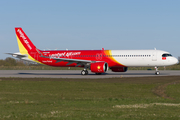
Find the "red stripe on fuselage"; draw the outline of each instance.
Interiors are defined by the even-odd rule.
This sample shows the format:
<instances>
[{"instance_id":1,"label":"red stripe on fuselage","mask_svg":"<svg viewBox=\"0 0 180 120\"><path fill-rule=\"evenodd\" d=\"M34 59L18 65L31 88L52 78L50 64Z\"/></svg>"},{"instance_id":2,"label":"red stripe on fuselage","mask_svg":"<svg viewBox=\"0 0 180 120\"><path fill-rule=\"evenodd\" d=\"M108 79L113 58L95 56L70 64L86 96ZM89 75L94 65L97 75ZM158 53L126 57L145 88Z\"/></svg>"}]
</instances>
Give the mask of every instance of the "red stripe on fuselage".
<instances>
[{"instance_id":1,"label":"red stripe on fuselage","mask_svg":"<svg viewBox=\"0 0 180 120\"><path fill-rule=\"evenodd\" d=\"M56 60L53 60L53 58L58 58L75 59L85 60L96 61L100 61L107 62L109 66L109 67L114 66L124 66L116 62L112 56L108 50L77 50L65 50L67 51L61 50L51 50L49 51L40 51L43 55L44 56L49 57L51 58L46 58L38 56L35 55L34 58L35 59L44 64L52 66L56 66L60 67L58 66L67 67L74 67L78 64L74 63L73 63L69 65L65 65L69 62L63 62L65 61L57 62L56 64ZM32 54L31 56L33 56ZM35 58L36 57L38 58Z\"/></svg>"}]
</instances>

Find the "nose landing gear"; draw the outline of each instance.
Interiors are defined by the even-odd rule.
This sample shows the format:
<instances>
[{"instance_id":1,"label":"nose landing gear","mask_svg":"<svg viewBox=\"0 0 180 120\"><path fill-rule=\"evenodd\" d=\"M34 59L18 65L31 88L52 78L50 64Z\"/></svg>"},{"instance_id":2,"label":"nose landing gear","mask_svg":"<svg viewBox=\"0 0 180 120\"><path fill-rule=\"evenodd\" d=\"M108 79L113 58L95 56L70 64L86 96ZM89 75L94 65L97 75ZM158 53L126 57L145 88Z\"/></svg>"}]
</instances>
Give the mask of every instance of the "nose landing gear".
<instances>
[{"instance_id":1,"label":"nose landing gear","mask_svg":"<svg viewBox=\"0 0 180 120\"><path fill-rule=\"evenodd\" d=\"M161 73L158 71L158 67L155 67L155 71L156 69L155 74L158 75Z\"/></svg>"}]
</instances>

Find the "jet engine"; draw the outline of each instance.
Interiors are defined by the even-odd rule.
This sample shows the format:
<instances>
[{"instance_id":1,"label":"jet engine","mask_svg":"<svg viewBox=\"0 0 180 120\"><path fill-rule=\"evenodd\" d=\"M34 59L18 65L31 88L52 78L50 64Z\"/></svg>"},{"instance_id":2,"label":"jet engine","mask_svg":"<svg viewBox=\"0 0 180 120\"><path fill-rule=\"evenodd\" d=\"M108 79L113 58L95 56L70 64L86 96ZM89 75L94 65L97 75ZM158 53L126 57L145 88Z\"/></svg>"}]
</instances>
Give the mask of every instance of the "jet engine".
<instances>
[{"instance_id":1,"label":"jet engine","mask_svg":"<svg viewBox=\"0 0 180 120\"><path fill-rule=\"evenodd\" d=\"M126 72L128 68L126 67L113 67L110 69L114 72Z\"/></svg>"},{"instance_id":2,"label":"jet engine","mask_svg":"<svg viewBox=\"0 0 180 120\"><path fill-rule=\"evenodd\" d=\"M104 72L108 71L108 64L105 62L97 62L95 63L91 63L90 67L91 71L91 72L98 73L106 73Z\"/></svg>"}]
</instances>

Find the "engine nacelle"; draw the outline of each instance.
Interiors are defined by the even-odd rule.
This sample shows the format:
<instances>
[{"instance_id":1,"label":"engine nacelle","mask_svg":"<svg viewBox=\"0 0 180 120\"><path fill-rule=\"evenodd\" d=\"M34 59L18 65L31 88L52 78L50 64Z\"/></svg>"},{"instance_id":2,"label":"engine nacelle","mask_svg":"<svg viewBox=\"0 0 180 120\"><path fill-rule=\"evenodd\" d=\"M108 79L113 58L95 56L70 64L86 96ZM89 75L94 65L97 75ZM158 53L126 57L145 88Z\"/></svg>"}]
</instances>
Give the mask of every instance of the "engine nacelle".
<instances>
[{"instance_id":1,"label":"engine nacelle","mask_svg":"<svg viewBox=\"0 0 180 120\"><path fill-rule=\"evenodd\" d=\"M113 67L110 69L114 72L126 72L128 68L126 67Z\"/></svg>"},{"instance_id":2,"label":"engine nacelle","mask_svg":"<svg viewBox=\"0 0 180 120\"><path fill-rule=\"evenodd\" d=\"M104 72L108 71L108 64L105 62L97 62L95 63L91 63L90 67L91 71L91 72L98 73L106 73Z\"/></svg>"}]
</instances>

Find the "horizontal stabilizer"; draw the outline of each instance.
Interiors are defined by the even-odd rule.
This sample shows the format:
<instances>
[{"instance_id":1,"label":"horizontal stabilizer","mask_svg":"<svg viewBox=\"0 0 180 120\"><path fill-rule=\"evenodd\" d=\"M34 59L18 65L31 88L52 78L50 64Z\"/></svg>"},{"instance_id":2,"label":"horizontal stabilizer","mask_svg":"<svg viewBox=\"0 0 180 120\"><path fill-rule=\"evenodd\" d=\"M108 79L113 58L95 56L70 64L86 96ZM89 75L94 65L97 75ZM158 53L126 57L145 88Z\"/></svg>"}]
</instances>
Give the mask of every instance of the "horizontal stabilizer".
<instances>
[{"instance_id":1,"label":"horizontal stabilizer","mask_svg":"<svg viewBox=\"0 0 180 120\"><path fill-rule=\"evenodd\" d=\"M4 53L7 54L12 55L14 57L19 58L28 57L28 55L23 55L19 53Z\"/></svg>"}]
</instances>

